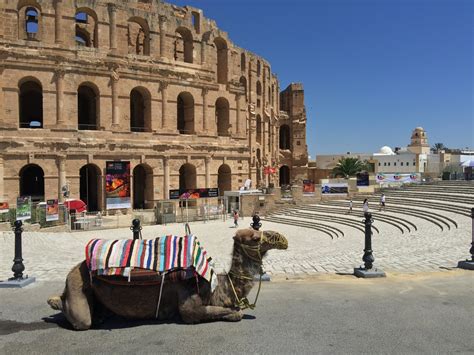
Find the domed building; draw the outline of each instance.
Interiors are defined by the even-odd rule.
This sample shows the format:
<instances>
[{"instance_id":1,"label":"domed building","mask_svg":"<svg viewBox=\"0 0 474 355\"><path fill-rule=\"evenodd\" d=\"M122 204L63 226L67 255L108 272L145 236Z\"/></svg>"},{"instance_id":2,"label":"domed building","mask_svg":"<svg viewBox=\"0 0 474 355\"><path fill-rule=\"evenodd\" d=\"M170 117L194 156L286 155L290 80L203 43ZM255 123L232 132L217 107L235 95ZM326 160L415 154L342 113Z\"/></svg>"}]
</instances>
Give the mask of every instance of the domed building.
<instances>
[{"instance_id":1,"label":"domed building","mask_svg":"<svg viewBox=\"0 0 474 355\"><path fill-rule=\"evenodd\" d=\"M291 84L280 94L280 84L269 61L233 43L230 36L204 15L200 8L175 6L159 0L106 1L70 0L55 1L33 0L13 0L4 3L0 11L0 147L0 196L14 206L17 196L29 195L38 201L63 197L63 191L86 202L91 210L107 209L105 196L107 168L115 163L124 163L131 173L131 208L151 208L157 200L169 198L169 192L174 189L219 188L219 193L240 188L248 178L253 185L284 184L306 177L307 154L306 137L306 115L302 84Z\"/></svg>"}]
</instances>

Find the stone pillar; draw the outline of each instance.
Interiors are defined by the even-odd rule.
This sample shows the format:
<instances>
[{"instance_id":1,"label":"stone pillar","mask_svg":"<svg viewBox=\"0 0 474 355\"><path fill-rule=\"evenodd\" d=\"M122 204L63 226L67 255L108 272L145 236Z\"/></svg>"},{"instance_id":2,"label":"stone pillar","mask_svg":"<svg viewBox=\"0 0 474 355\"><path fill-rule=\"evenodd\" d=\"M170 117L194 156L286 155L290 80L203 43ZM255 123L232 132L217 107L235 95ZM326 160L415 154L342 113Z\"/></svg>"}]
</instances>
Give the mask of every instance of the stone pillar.
<instances>
[{"instance_id":1,"label":"stone pillar","mask_svg":"<svg viewBox=\"0 0 474 355\"><path fill-rule=\"evenodd\" d=\"M62 0L56 0L55 3L55 43L58 44L62 43L62 6L63 8Z\"/></svg>"},{"instance_id":2,"label":"stone pillar","mask_svg":"<svg viewBox=\"0 0 474 355\"><path fill-rule=\"evenodd\" d=\"M169 157L164 157L163 160L164 179L163 194L163 198L165 199L169 199L170 176L169 161Z\"/></svg>"},{"instance_id":3,"label":"stone pillar","mask_svg":"<svg viewBox=\"0 0 474 355\"><path fill-rule=\"evenodd\" d=\"M207 42L203 41L201 41L201 65L204 65L206 62L206 48Z\"/></svg>"},{"instance_id":4,"label":"stone pillar","mask_svg":"<svg viewBox=\"0 0 474 355\"><path fill-rule=\"evenodd\" d=\"M165 57L165 37L166 39L165 33L164 26L167 19L165 16L159 16L159 21L160 41L160 57Z\"/></svg>"},{"instance_id":5,"label":"stone pillar","mask_svg":"<svg viewBox=\"0 0 474 355\"><path fill-rule=\"evenodd\" d=\"M167 91L168 83L163 81L160 84L161 97L162 101L162 117L161 128L164 129L170 129L169 124L168 126L167 111Z\"/></svg>"},{"instance_id":6,"label":"stone pillar","mask_svg":"<svg viewBox=\"0 0 474 355\"><path fill-rule=\"evenodd\" d=\"M111 74L111 78L112 100L112 125L114 126L118 126L119 124L119 120L118 99L118 87L119 75L116 70L117 69L114 69Z\"/></svg>"},{"instance_id":7,"label":"stone pillar","mask_svg":"<svg viewBox=\"0 0 474 355\"><path fill-rule=\"evenodd\" d=\"M207 99L208 90L207 88L203 88L202 90L203 104L203 109L202 116L203 114L202 123L203 134L208 134L208 129L207 110L207 104L208 106Z\"/></svg>"},{"instance_id":8,"label":"stone pillar","mask_svg":"<svg viewBox=\"0 0 474 355\"><path fill-rule=\"evenodd\" d=\"M241 111L241 94L237 94L235 95L236 105L236 127L235 131L236 135L240 135L240 129L241 121L240 117L241 115L240 109Z\"/></svg>"},{"instance_id":9,"label":"stone pillar","mask_svg":"<svg viewBox=\"0 0 474 355\"><path fill-rule=\"evenodd\" d=\"M56 125L59 126L64 124L63 110L64 104L64 79L65 73L64 69L60 68L61 69L57 69L55 74L56 78Z\"/></svg>"},{"instance_id":10,"label":"stone pillar","mask_svg":"<svg viewBox=\"0 0 474 355\"><path fill-rule=\"evenodd\" d=\"M5 198L4 177L4 160L2 155L0 155L0 201L4 199Z\"/></svg>"},{"instance_id":11,"label":"stone pillar","mask_svg":"<svg viewBox=\"0 0 474 355\"><path fill-rule=\"evenodd\" d=\"M58 172L58 199L60 202L64 201L64 197L62 189L64 185L65 187L66 185L66 157L62 156L58 156L57 158Z\"/></svg>"},{"instance_id":12,"label":"stone pillar","mask_svg":"<svg viewBox=\"0 0 474 355\"><path fill-rule=\"evenodd\" d=\"M110 41L109 46L110 44L110 50L115 50L117 49L116 28L116 12L117 8L115 4L111 3L108 3L109 21L109 37Z\"/></svg>"},{"instance_id":13,"label":"stone pillar","mask_svg":"<svg viewBox=\"0 0 474 355\"><path fill-rule=\"evenodd\" d=\"M4 123L6 119L5 114L4 96L3 89L3 80L4 82L3 73L5 68L3 64L0 64L0 123L3 119ZM4 58L1 56L0 56L0 60L4 62Z\"/></svg>"},{"instance_id":14,"label":"stone pillar","mask_svg":"<svg viewBox=\"0 0 474 355\"><path fill-rule=\"evenodd\" d=\"M210 164L212 160L210 156L209 158L208 155L205 159L205 182L206 188L210 188Z\"/></svg>"}]
</instances>

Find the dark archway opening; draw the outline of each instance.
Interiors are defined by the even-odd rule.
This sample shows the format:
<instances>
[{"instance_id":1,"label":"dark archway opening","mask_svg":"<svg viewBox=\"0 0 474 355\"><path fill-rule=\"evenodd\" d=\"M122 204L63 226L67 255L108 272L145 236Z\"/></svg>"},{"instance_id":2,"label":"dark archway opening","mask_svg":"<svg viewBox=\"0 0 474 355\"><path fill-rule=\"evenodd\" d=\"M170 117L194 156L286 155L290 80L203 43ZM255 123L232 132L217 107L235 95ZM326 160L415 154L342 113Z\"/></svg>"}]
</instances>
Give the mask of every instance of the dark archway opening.
<instances>
[{"instance_id":1,"label":"dark archway opening","mask_svg":"<svg viewBox=\"0 0 474 355\"><path fill-rule=\"evenodd\" d=\"M288 166L284 165L280 167L279 172L279 183L280 187L285 185L289 185L290 183L290 170Z\"/></svg>"},{"instance_id":2,"label":"dark archway opening","mask_svg":"<svg viewBox=\"0 0 474 355\"><path fill-rule=\"evenodd\" d=\"M196 189L196 177L197 179L196 169L194 165L188 163L181 166L179 172L179 188L182 189L188 190L189 189Z\"/></svg>"},{"instance_id":3,"label":"dark archway opening","mask_svg":"<svg viewBox=\"0 0 474 355\"><path fill-rule=\"evenodd\" d=\"M231 170L229 166L225 164L224 164L219 167L218 172L218 182L219 196L223 196L225 191L231 191L232 189L232 179Z\"/></svg>"},{"instance_id":4,"label":"dark archway opening","mask_svg":"<svg viewBox=\"0 0 474 355\"><path fill-rule=\"evenodd\" d=\"M88 86L82 85L78 89L78 130L97 130L97 102L98 98L96 92Z\"/></svg>"},{"instance_id":5,"label":"dark archway opening","mask_svg":"<svg viewBox=\"0 0 474 355\"><path fill-rule=\"evenodd\" d=\"M100 175L100 171L98 167L92 164L87 164L80 169L80 199L86 203L89 212L99 211L99 195Z\"/></svg>"},{"instance_id":6,"label":"dark archway opening","mask_svg":"<svg viewBox=\"0 0 474 355\"><path fill-rule=\"evenodd\" d=\"M132 132L147 132L151 131L150 116L150 100L149 95L144 94L140 90L135 88L131 91L130 96L130 127Z\"/></svg>"},{"instance_id":7,"label":"dark archway opening","mask_svg":"<svg viewBox=\"0 0 474 355\"><path fill-rule=\"evenodd\" d=\"M180 134L194 134L194 99L190 93L186 92L179 94L177 101L177 128Z\"/></svg>"},{"instance_id":8,"label":"dark archway opening","mask_svg":"<svg viewBox=\"0 0 474 355\"><path fill-rule=\"evenodd\" d=\"M133 171L133 209L144 209L153 207L153 173L151 168L145 165L141 164L135 167Z\"/></svg>"},{"instance_id":9,"label":"dark archway opening","mask_svg":"<svg viewBox=\"0 0 474 355\"><path fill-rule=\"evenodd\" d=\"M35 202L44 201L45 193L44 176L44 172L42 168L37 165L33 164L29 164L22 168L20 172L20 196L31 196L32 201Z\"/></svg>"},{"instance_id":10,"label":"dark archway opening","mask_svg":"<svg viewBox=\"0 0 474 355\"><path fill-rule=\"evenodd\" d=\"M217 131L219 136L230 136L230 131L229 108L229 102L224 98L218 98L215 105L215 111L217 126Z\"/></svg>"},{"instance_id":11,"label":"dark archway opening","mask_svg":"<svg viewBox=\"0 0 474 355\"><path fill-rule=\"evenodd\" d=\"M28 81L20 85L19 109L20 119L20 128L43 128L43 101L42 88L40 84L33 81Z\"/></svg>"},{"instance_id":12,"label":"dark archway opening","mask_svg":"<svg viewBox=\"0 0 474 355\"><path fill-rule=\"evenodd\" d=\"M284 150L288 150L291 149L290 146L290 130L288 126L287 125L283 125L280 127L279 136L279 143L280 149Z\"/></svg>"}]
</instances>

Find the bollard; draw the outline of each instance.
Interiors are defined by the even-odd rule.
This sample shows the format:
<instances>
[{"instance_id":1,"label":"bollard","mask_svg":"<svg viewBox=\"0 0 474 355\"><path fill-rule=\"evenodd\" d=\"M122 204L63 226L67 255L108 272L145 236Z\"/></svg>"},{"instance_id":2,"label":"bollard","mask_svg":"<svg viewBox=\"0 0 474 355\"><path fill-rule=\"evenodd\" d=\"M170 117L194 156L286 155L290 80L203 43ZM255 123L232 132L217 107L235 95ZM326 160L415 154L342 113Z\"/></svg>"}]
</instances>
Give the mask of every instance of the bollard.
<instances>
[{"instance_id":1,"label":"bollard","mask_svg":"<svg viewBox=\"0 0 474 355\"><path fill-rule=\"evenodd\" d=\"M258 231L262 225L260 222L260 218L258 214L254 214L253 218L252 216L253 223L250 224L250 225L254 230Z\"/></svg>"},{"instance_id":2,"label":"bollard","mask_svg":"<svg viewBox=\"0 0 474 355\"><path fill-rule=\"evenodd\" d=\"M365 221L364 219L365 229L365 241L364 254L362 259L364 262L364 268L360 267L354 269L354 275L358 277L367 278L371 278L386 277L385 273L381 270L376 269L372 270L374 261L374 257L372 253L372 243L371 239L372 235L372 222L373 224L372 214L368 212L364 212Z\"/></svg>"},{"instance_id":3,"label":"bollard","mask_svg":"<svg viewBox=\"0 0 474 355\"><path fill-rule=\"evenodd\" d=\"M471 208L472 229L472 234L471 247L469 251L471 254L471 260L467 260L458 262L458 268L460 268L468 270L474 270L474 208Z\"/></svg>"},{"instance_id":4,"label":"bollard","mask_svg":"<svg viewBox=\"0 0 474 355\"><path fill-rule=\"evenodd\" d=\"M141 232L142 228L140 225L140 221L139 219L135 219L132 221L132 225L130 228L133 232L133 239L141 239Z\"/></svg>"},{"instance_id":5,"label":"bollard","mask_svg":"<svg viewBox=\"0 0 474 355\"><path fill-rule=\"evenodd\" d=\"M23 263L22 252L22 234L23 230L22 225L22 221L18 220L14 222L15 246L15 255L13 261L14 263L11 270L13 271L14 275L13 277L4 282L0 282L0 288L12 288L23 287L35 281L35 277L23 277L23 271L26 269Z\"/></svg>"}]
</instances>

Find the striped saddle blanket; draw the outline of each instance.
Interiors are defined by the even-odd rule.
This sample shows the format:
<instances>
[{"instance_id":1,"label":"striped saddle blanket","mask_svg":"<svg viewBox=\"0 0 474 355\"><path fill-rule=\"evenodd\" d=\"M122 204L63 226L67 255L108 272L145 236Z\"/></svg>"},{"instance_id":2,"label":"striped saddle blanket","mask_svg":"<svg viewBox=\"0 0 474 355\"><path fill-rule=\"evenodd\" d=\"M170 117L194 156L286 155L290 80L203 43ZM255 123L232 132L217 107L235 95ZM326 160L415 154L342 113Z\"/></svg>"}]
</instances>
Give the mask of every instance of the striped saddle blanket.
<instances>
[{"instance_id":1,"label":"striped saddle blanket","mask_svg":"<svg viewBox=\"0 0 474 355\"><path fill-rule=\"evenodd\" d=\"M217 278L211 264L211 259L194 235L181 237L169 235L150 240L114 240L92 239L86 246L85 252L87 265L91 274L102 276L120 276L129 277L132 270L137 268L149 270L161 273L180 269L184 270L192 268L197 274L209 282L210 282L212 291L217 284Z\"/></svg>"}]
</instances>

